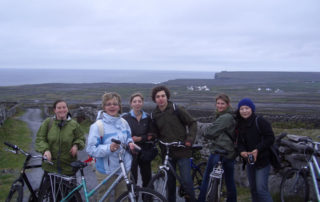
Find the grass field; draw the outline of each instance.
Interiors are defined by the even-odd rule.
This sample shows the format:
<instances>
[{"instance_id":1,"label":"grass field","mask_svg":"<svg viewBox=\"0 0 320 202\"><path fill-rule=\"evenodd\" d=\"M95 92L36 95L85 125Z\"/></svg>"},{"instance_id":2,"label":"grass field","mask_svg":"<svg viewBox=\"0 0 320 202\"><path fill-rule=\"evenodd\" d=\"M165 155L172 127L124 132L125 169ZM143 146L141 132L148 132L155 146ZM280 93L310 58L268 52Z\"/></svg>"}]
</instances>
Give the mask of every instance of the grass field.
<instances>
[{"instance_id":1,"label":"grass field","mask_svg":"<svg viewBox=\"0 0 320 202\"><path fill-rule=\"evenodd\" d=\"M4 150L6 146L2 142L9 142L17 145L24 150L27 151L30 149L31 140L30 131L28 128L27 124L21 121L14 118L7 119L4 124L0 129L0 157L1 155L0 162L0 201L4 201L7 195L11 185L14 180L19 174L20 168L22 167L25 157L24 155L18 155L8 152Z\"/></svg>"}]
</instances>

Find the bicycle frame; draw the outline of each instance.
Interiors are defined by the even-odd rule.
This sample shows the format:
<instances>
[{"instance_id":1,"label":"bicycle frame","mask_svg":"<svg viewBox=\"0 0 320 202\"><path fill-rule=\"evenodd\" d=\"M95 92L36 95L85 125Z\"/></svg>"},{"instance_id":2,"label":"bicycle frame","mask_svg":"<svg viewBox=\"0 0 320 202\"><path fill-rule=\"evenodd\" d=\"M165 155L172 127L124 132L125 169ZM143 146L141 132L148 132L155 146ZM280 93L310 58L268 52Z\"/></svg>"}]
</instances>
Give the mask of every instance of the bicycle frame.
<instances>
[{"instance_id":1,"label":"bicycle frame","mask_svg":"<svg viewBox=\"0 0 320 202\"><path fill-rule=\"evenodd\" d=\"M129 191L130 199L131 201L135 201L134 198L134 187L135 185L129 180L128 175L125 169L125 166L123 161L122 156L125 150L121 142L120 150L121 149L118 155L119 157L119 162L120 166L109 175L100 183L89 192L87 191L86 182L84 175L83 168L80 168L81 178L81 183L70 192L67 195L67 196L62 199L61 202L67 201L72 195L75 192L83 188L84 192L85 200L89 202L89 198L94 195L99 188L104 184L108 182L112 177L116 175L119 170L121 170L121 173L108 189L99 201L100 202L101 202L108 197L111 192L120 182L123 177L125 181L126 182L128 191Z\"/></svg>"},{"instance_id":2,"label":"bicycle frame","mask_svg":"<svg viewBox=\"0 0 320 202\"><path fill-rule=\"evenodd\" d=\"M19 176L12 184L14 184L18 182L20 182L22 187L24 187L24 183L26 184L30 193L30 195L34 198L32 199L36 199L38 198L31 185L29 179L24 171L35 168L40 168L43 166L40 164L32 165L28 165L28 164L32 157L33 158L38 159L42 159L43 161L43 157L40 155L38 155L32 156L30 153L26 152L15 145L13 145L7 142L3 143L15 150L7 149L5 150L13 153L18 154L18 150L19 151L24 155L26 156L26 158L25 160ZM42 185L43 180L43 176L41 182Z\"/></svg>"},{"instance_id":3,"label":"bicycle frame","mask_svg":"<svg viewBox=\"0 0 320 202\"><path fill-rule=\"evenodd\" d=\"M164 184L165 185L167 184L168 176L168 172L171 172L174 176L179 182L183 189L184 187L184 186L180 177L176 172L173 167L169 160L170 160L169 156L169 152L170 148L168 148L172 145L180 145L182 146L180 142L167 143L160 141L158 141L162 144L166 146L166 153L165 158L163 164L159 166L158 174L159 172L163 172L165 174L165 178L166 180ZM161 193L162 195L165 191L165 188L167 187L162 187L161 189Z\"/></svg>"},{"instance_id":4,"label":"bicycle frame","mask_svg":"<svg viewBox=\"0 0 320 202\"><path fill-rule=\"evenodd\" d=\"M317 171L317 175L320 176L320 171L318 162L316 157L313 153L311 157L312 158L308 161L308 165L311 175L314 187L317 197L318 201L320 201L320 195L319 188L317 180L316 173ZM313 142L314 146L314 150L317 151L318 151L318 144L320 144L320 143Z\"/></svg>"},{"instance_id":5,"label":"bicycle frame","mask_svg":"<svg viewBox=\"0 0 320 202\"><path fill-rule=\"evenodd\" d=\"M112 177L116 175L116 174L121 168L119 167L115 170L109 175L100 183L92 189L92 190L88 192L85 178L83 174L81 174L81 183L70 192L69 192L67 196L61 200L61 202L68 201L68 200L72 195L73 193L82 189L83 188L85 200L88 202L89 202L89 198L93 196L99 190L101 186L111 180ZM122 175L124 174L120 174L117 178L107 190L106 192L99 201L103 201L106 197L108 197L111 192L116 186L124 176ZM83 172L83 170L79 171L82 172ZM66 179L67 181L69 180L67 179ZM59 177L61 177L60 175Z\"/></svg>"}]
</instances>

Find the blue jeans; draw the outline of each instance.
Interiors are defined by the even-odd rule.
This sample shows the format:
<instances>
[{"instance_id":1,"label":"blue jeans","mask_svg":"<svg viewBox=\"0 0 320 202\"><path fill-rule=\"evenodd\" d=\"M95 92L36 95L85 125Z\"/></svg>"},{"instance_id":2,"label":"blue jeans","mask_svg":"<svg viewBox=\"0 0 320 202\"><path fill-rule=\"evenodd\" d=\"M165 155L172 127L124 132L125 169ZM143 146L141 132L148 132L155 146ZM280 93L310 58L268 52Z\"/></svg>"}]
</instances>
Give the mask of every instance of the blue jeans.
<instances>
[{"instance_id":1,"label":"blue jeans","mask_svg":"<svg viewBox=\"0 0 320 202\"><path fill-rule=\"evenodd\" d=\"M237 200L237 193L235 184L234 179L234 160L227 159L222 157L222 163L224 171L224 174L227 191L227 202L236 202ZM209 181L210 174L217 163L219 161L220 155L217 155L211 154L208 160L202 183L200 190L200 194L198 198L198 202L204 202L205 200L206 195Z\"/></svg>"},{"instance_id":2,"label":"blue jeans","mask_svg":"<svg viewBox=\"0 0 320 202\"><path fill-rule=\"evenodd\" d=\"M178 164L179 169L180 173L180 177L184 186L185 190L185 191L189 196L190 198L186 201L195 201L195 196L193 186L193 182L191 174L191 170L190 159L188 158L181 158L177 159L171 159L170 162L174 169L176 170L176 165ZM167 182L168 188L168 201L171 202L175 202L176 200L176 179L173 174L170 173L172 172L168 172L168 184Z\"/></svg>"},{"instance_id":3,"label":"blue jeans","mask_svg":"<svg viewBox=\"0 0 320 202\"><path fill-rule=\"evenodd\" d=\"M270 164L262 168L256 168L255 165L247 165L247 174L249 182L252 199L253 202L271 202L273 201L271 196L268 190L268 180L270 168Z\"/></svg>"}]
</instances>

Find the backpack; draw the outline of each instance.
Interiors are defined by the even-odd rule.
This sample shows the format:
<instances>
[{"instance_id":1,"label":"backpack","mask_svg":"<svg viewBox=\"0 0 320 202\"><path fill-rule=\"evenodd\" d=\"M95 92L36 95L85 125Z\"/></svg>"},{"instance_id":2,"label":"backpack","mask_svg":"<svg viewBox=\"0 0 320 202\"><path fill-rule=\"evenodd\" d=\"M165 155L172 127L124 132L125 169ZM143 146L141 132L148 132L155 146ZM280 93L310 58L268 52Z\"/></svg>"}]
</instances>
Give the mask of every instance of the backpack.
<instances>
[{"instance_id":1,"label":"backpack","mask_svg":"<svg viewBox=\"0 0 320 202\"><path fill-rule=\"evenodd\" d=\"M103 121L100 119L99 118L96 122L96 124L97 124L100 137L101 141L102 139L104 134L104 130ZM87 159L83 162L88 163L91 165L93 172L95 172L96 168L95 164L96 160L95 158L89 155L88 154L88 159Z\"/></svg>"},{"instance_id":2,"label":"backpack","mask_svg":"<svg viewBox=\"0 0 320 202\"><path fill-rule=\"evenodd\" d=\"M279 156L279 145L275 143L274 143L270 146L269 150L271 155L269 161L270 159L270 163L274 169L274 170L278 171L277 170L281 169L281 160ZM259 133L261 136L261 132L258 122L258 117L259 119L258 115L255 119L255 123Z\"/></svg>"}]
</instances>

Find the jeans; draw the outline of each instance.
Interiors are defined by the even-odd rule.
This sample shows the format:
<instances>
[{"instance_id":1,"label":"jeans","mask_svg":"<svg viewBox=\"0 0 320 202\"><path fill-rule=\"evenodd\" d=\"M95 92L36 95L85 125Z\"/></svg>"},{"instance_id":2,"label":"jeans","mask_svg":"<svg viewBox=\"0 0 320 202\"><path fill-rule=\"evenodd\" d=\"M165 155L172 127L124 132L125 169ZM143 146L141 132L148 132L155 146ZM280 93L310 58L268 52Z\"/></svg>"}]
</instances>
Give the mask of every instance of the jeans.
<instances>
[{"instance_id":1,"label":"jeans","mask_svg":"<svg viewBox=\"0 0 320 202\"><path fill-rule=\"evenodd\" d=\"M253 202L271 202L273 201L271 196L268 190L268 180L270 168L270 164L262 168L256 168L255 165L247 165L247 174L249 182L252 199Z\"/></svg>"},{"instance_id":2,"label":"jeans","mask_svg":"<svg viewBox=\"0 0 320 202\"><path fill-rule=\"evenodd\" d=\"M179 169L180 173L180 177L184 186L185 190L184 190L188 195L186 202L187 201L195 201L195 196L193 186L193 182L191 174L191 170L190 159L188 158L181 158L177 159L171 159L170 162L174 169L176 170L176 165L178 164ZM168 201L171 202L175 202L176 200L176 179L172 173L168 171L168 180L167 184L168 188Z\"/></svg>"},{"instance_id":3,"label":"jeans","mask_svg":"<svg viewBox=\"0 0 320 202\"><path fill-rule=\"evenodd\" d=\"M222 157L222 165L224 170L224 174L227 191L227 202L236 202L237 200L237 193L235 184L234 179L234 160L228 159ZM206 195L209 181L210 174L212 171L214 167L218 162L220 157L220 155L211 154L208 160L202 183L200 190L200 194L198 198L198 202L204 202L205 200Z\"/></svg>"}]
</instances>

